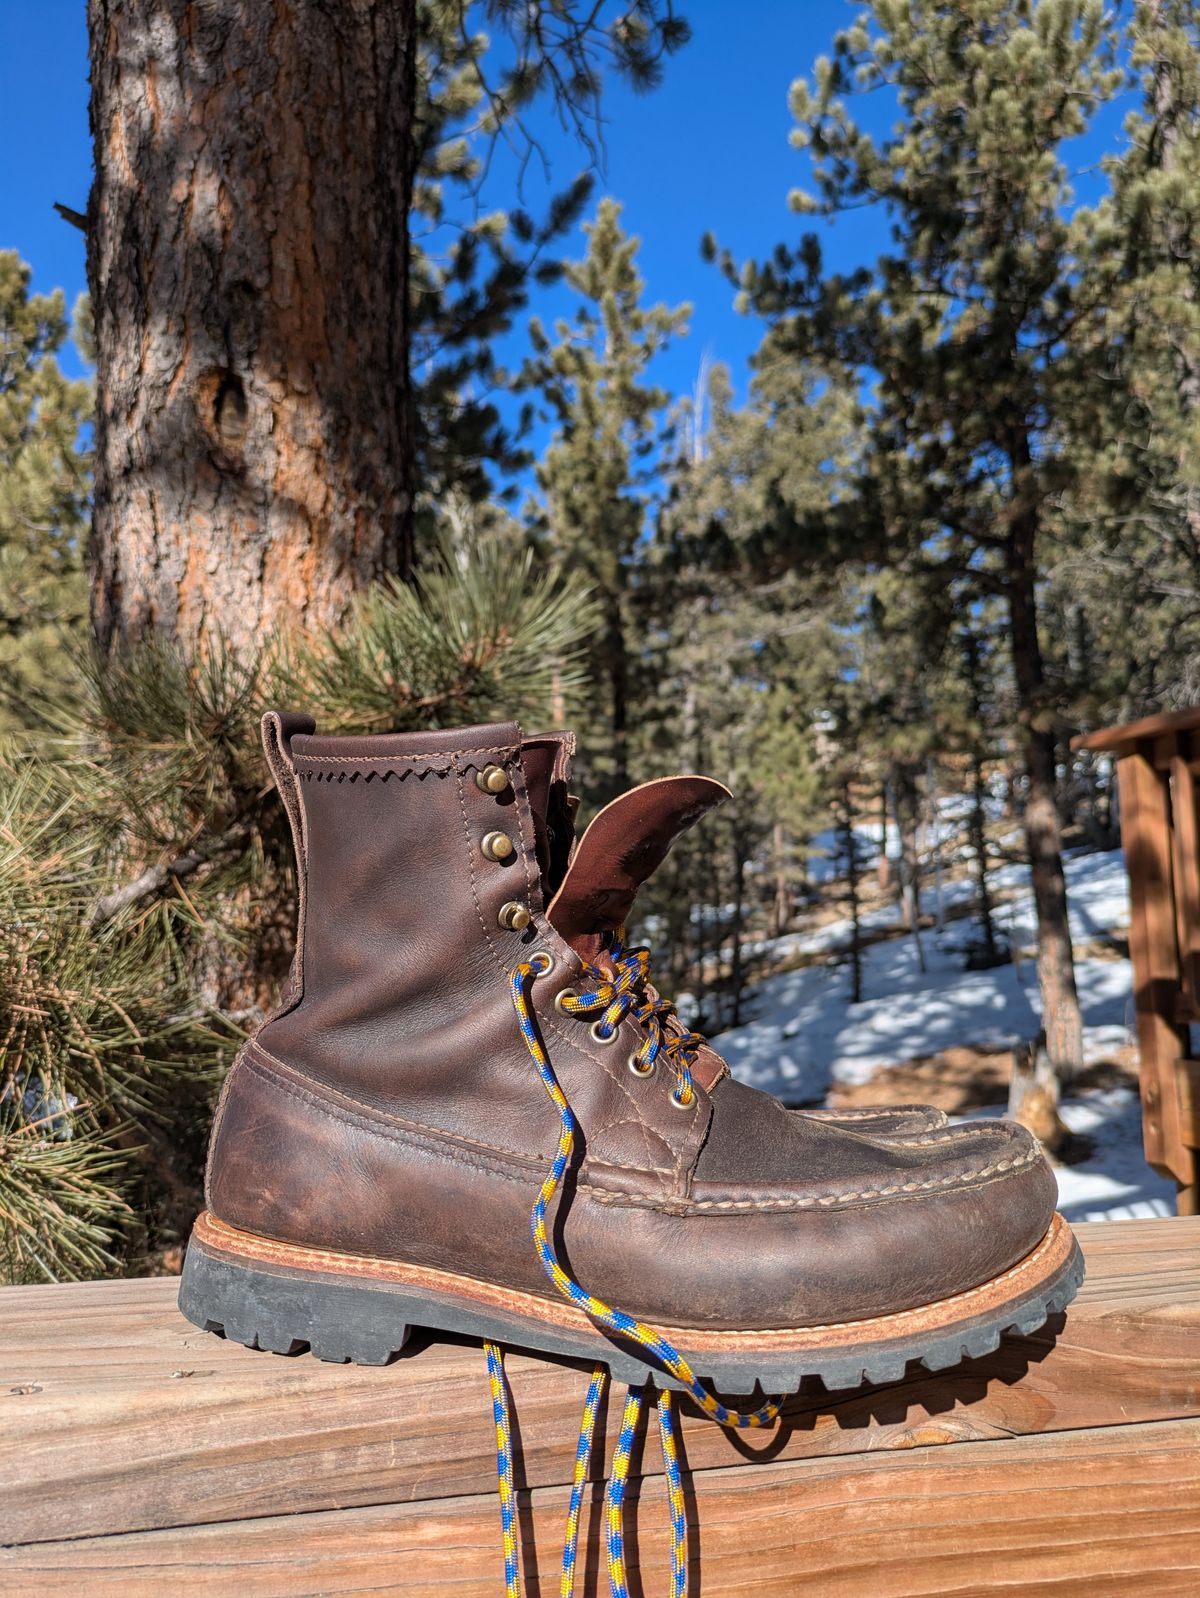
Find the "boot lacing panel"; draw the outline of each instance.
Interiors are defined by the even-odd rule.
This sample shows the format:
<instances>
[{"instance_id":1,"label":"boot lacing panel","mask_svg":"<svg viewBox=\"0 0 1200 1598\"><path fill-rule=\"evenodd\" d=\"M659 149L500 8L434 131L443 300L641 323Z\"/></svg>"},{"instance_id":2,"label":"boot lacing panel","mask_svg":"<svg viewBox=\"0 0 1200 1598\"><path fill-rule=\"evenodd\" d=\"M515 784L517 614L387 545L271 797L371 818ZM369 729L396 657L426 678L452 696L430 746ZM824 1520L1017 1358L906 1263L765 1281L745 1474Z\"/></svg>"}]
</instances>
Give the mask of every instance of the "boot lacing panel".
<instances>
[{"instance_id":1,"label":"boot lacing panel","mask_svg":"<svg viewBox=\"0 0 1200 1598\"><path fill-rule=\"evenodd\" d=\"M560 1265L547 1229L546 1214L572 1158L578 1124L555 1075L539 1033L530 996L533 981L551 968L548 955L537 955L513 969L510 979L514 1008L529 1054L561 1121L555 1158L530 1214L531 1233L544 1271L559 1293L602 1326L643 1348L688 1391L701 1410L726 1427L742 1429L768 1426L779 1416L781 1404L773 1401L752 1412L731 1411L702 1385L686 1360L660 1332L588 1292ZM611 976L593 966L585 967L588 991L561 999L563 1012L582 1016L598 1014L598 1038L610 1037L630 1013L646 1032L636 1057L647 1074L661 1055L676 1069L675 1101L686 1106L696 1096L690 1073L700 1036L680 1029L672 1005L648 989L649 950L642 947L625 952L621 928L609 951L615 974ZM687 1585L686 1512L672 1395L648 1382L627 1389L606 1497L606 1549L611 1598L628 1598L624 1553L623 1514L631 1454L647 1393L654 1390L672 1525L673 1598L685 1598ZM517 1541L511 1431L501 1349L485 1342L495 1424L507 1598L521 1598L521 1581ZM600 1399L608 1379L607 1367L597 1364L588 1392L580 1430L564 1544L560 1598L573 1595L579 1519Z\"/></svg>"},{"instance_id":2,"label":"boot lacing panel","mask_svg":"<svg viewBox=\"0 0 1200 1598\"><path fill-rule=\"evenodd\" d=\"M631 1015L644 1031L643 1041L630 1063L636 1074L650 1075L660 1058L673 1068L677 1078L672 1100L683 1109L694 1102L695 1090L690 1071L703 1036L683 1028L676 1015L674 1003L661 997L649 983L650 950L646 945L624 950L624 927L616 931L608 953L612 968L611 976L592 965L584 966L589 988L583 993L567 992L559 996L558 1006L564 1014L580 1017L599 1015L592 1032L598 1042L610 1041L626 1016Z\"/></svg>"}]
</instances>

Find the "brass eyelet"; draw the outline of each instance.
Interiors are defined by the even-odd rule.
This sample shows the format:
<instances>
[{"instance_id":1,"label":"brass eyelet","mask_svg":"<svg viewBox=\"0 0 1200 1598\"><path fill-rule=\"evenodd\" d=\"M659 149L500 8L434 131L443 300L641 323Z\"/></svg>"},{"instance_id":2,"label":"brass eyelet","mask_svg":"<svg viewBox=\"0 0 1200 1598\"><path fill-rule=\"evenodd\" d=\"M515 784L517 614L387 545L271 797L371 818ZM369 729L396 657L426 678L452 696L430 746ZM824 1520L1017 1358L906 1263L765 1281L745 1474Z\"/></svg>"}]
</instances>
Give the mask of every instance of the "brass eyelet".
<instances>
[{"instance_id":1,"label":"brass eyelet","mask_svg":"<svg viewBox=\"0 0 1200 1598\"><path fill-rule=\"evenodd\" d=\"M579 994L576 988L570 986L563 988L554 998L554 1008L559 1014L569 1019L580 1019L563 1007L563 1001L578 998Z\"/></svg>"},{"instance_id":2,"label":"brass eyelet","mask_svg":"<svg viewBox=\"0 0 1200 1598\"><path fill-rule=\"evenodd\" d=\"M547 950L539 949L534 951L529 957L528 963L533 967L535 975L543 976L549 973L554 967L554 958Z\"/></svg>"},{"instance_id":3,"label":"brass eyelet","mask_svg":"<svg viewBox=\"0 0 1200 1598\"><path fill-rule=\"evenodd\" d=\"M686 1099L681 1097L679 1088L675 1088L670 1095L670 1101L673 1107L684 1112L693 1108L696 1097L694 1090L689 1090Z\"/></svg>"},{"instance_id":4,"label":"brass eyelet","mask_svg":"<svg viewBox=\"0 0 1200 1598\"><path fill-rule=\"evenodd\" d=\"M657 1063L655 1059L643 1060L636 1052L628 1057L627 1065L630 1072L638 1077L646 1078L654 1074Z\"/></svg>"},{"instance_id":5,"label":"brass eyelet","mask_svg":"<svg viewBox=\"0 0 1200 1598\"><path fill-rule=\"evenodd\" d=\"M601 1046L608 1046L617 1041L619 1034L619 1027L615 1027L608 1035L604 1035L598 1030L603 1024L603 1017L591 1024L588 1032L593 1042Z\"/></svg>"}]
</instances>

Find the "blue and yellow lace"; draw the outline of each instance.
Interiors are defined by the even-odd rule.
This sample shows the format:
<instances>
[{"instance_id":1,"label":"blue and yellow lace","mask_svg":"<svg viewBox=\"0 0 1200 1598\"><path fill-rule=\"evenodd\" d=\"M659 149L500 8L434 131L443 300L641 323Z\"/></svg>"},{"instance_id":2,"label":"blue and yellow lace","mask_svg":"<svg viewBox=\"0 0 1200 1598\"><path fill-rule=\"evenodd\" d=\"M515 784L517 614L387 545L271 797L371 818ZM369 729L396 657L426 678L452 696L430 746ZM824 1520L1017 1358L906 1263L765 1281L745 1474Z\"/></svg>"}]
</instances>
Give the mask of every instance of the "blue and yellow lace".
<instances>
[{"instance_id":1,"label":"blue and yellow lace","mask_svg":"<svg viewBox=\"0 0 1200 1598\"><path fill-rule=\"evenodd\" d=\"M530 995L531 983L550 968L550 957L540 952L511 972L512 999L525 1044L561 1120L556 1155L531 1212L531 1232L543 1269L558 1291L599 1325L643 1347L687 1391L703 1412L724 1426L737 1429L765 1427L776 1420L780 1406L773 1401L745 1414L728 1408L702 1385L685 1359L661 1333L585 1290L559 1263L548 1233L545 1216L574 1152L577 1122L553 1071L537 1027ZM587 991L561 996L561 1009L574 1016L597 1016L598 1036L607 1037L631 1013L645 1033L637 1058L647 1073L660 1058L673 1067L677 1079L672 1093L685 1106L696 1093L689 1070L701 1037L669 1023L674 1007L647 989L649 951L641 947L625 951L621 928L608 951L612 973L586 966ZM626 1574L623 1518L631 1455L648 1390L652 1382L628 1388L606 1496L605 1540L611 1598L629 1598ZM508 1394L501 1350L494 1342L485 1345L496 1427L498 1472L507 1598L520 1598L521 1584ZM657 1391L656 1402L672 1530L673 1598L685 1598L687 1586L686 1505L671 1392ZM602 1363L595 1368L585 1403L577 1450L563 1554L560 1598L573 1598L580 1511L592 1452L597 1410L609 1374Z\"/></svg>"}]
</instances>

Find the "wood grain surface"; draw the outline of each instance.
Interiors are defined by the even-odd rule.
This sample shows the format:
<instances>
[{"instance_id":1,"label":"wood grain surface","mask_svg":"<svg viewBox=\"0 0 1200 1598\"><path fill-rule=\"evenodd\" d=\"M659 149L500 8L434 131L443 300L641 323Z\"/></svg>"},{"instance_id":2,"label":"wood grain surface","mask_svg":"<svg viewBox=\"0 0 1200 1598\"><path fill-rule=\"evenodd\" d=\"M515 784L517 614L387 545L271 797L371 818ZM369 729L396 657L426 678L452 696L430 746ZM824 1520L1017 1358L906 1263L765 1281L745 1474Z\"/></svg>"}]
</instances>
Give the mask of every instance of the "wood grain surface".
<instances>
[{"instance_id":1,"label":"wood grain surface","mask_svg":"<svg viewBox=\"0 0 1200 1598\"><path fill-rule=\"evenodd\" d=\"M1101 1598L1136 1594L1157 1598L1200 1591L1200 1421L1186 1420L912 1451L699 1471L690 1482L691 1598L793 1598L921 1598L1009 1591ZM187 1593L190 1598L293 1598L299 1594L401 1594L409 1598L494 1598L503 1588L495 1496L473 1496L420 1504L326 1512L0 1550L0 1589L7 1593L122 1598L148 1593ZM522 1493L522 1539L528 1598L557 1596L565 1489ZM630 1518L634 1590L651 1595L668 1591L669 1563L666 1511L660 1480L650 1479L635 1496ZM587 1558L578 1592L598 1598L608 1590L598 1551L600 1505L594 1498L586 1522Z\"/></svg>"},{"instance_id":2,"label":"wood grain surface","mask_svg":"<svg viewBox=\"0 0 1200 1598\"><path fill-rule=\"evenodd\" d=\"M494 1593L499 1574L493 1436L481 1351L472 1343L433 1343L381 1370L252 1353L191 1328L175 1310L173 1279L0 1291L0 1545L0 1591L308 1593L364 1591ZM1068 1564L1074 1591L1123 1592L1141 1538L1155 1594L1200 1588L1183 1533L1200 1532L1200 1219L1080 1227L1089 1277L1062 1327L1007 1342L998 1353L950 1371L831 1398L817 1383L793 1399L777 1432L752 1442L684 1409L683 1437L707 1593L793 1592L809 1556L817 1593L969 1592L968 1563L1016 1550L1019 1584L1034 1581L1039 1557ZM536 1540L548 1594L587 1370L517 1354L508 1356L518 1428L518 1478L524 1493L527 1552ZM656 1443L635 1464L647 1502L645 1547L656 1572L666 1544Z\"/></svg>"}]
</instances>

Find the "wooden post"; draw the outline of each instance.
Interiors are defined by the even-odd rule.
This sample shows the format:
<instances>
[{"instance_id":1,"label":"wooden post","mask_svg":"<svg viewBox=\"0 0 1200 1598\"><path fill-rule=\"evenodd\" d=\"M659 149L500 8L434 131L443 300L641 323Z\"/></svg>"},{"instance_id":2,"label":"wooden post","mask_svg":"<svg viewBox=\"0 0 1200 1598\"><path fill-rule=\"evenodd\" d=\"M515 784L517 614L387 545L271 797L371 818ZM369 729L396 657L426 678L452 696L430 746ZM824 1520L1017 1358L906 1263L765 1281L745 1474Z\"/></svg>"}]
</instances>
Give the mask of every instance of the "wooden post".
<instances>
[{"instance_id":1,"label":"wooden post","mask_svg":"<svg viewBox=\"0 0 1200 1598\"><path fill-rule=\"evenodd\" d=\"M1192 1059L1190 1025L1200 1021L1200 825L1194 776L1200 752L1200 712L1199 708L1100 731L1072 741L1075 749L1108 750L1115 755L1120 801L1120 820L1131 894L1130 951L1133 965L1146 1160L1177 1183L1180 1214L1196 1214L1200 1206L1196 1175L1200 1127L1196 1088L1200 1064Z\"/></svg>"}]
</instances>

